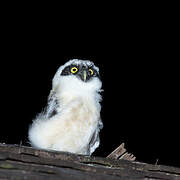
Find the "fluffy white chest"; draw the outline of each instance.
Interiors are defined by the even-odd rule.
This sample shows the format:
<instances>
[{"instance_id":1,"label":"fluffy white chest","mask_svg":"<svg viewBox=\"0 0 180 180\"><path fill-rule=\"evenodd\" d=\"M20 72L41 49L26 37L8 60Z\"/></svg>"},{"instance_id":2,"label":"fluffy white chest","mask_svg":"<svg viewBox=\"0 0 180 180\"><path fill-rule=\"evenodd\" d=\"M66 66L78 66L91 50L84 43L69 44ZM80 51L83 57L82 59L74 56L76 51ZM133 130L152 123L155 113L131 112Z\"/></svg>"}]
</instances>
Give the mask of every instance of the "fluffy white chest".
<instances>
[{"instance_id":1,"label":"fluffy white chest","mask_svg":"<svg viewBox=\"0 0 180 180\"><path fill-rule=\"evenodd\" d=\"M30 136L34 146L41 148L52 149L62 151L67 151L75 153L86 154L89 147L89 143L91 139L93 134L98 127L98 122L100 115L100 111L99 113L97 106L96 108L96 103L88 99L78 98L72 100L71 98L66 98L66 103L62 103L63 104L59 111L57 115L49 119L36 119L33 124L29 132ZM65 97L67 96L62 96Z\"/></svg>"}]
</instances>

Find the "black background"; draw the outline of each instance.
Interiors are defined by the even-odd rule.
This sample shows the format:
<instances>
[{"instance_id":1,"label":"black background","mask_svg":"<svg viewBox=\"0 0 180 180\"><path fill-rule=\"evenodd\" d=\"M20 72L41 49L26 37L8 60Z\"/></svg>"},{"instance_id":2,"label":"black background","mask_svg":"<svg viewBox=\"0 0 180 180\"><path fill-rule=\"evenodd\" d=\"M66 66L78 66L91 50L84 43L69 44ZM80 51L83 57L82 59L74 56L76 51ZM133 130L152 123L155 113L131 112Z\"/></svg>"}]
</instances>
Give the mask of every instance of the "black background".
<instances>
[{"instance_id":1,"label":"black background","mask_svg":"<svg viewBox=\"0 0 180 180\"><path fill-rule=\"evenodd\" d=\"M180 161L179 154L180 150L179 143L179 106L178 89L179 80L178 76L179 68L175 54L177 50L173 45L173 35L171 29L167 28L165 20L167 16L154 17L137 13L129 15L120 13L120 16L116 15L116 10L113 18L107 14L92 17L92 11L84 11L79 13L79 16L67 16L67 13L49 15L41 14L33 17L33 12L26 13L4 14L4 22L2 23L1 44L1 109L0 142L3 143L28 145L27 132L32 119L45 107L49 93L51 89L51 81L58 67L70 59L76 58L92 60L100 69L101 78L103 83L103 98L101 115L104 127L100 134L101 144L94 154L95 155L104 157L114 150L117 146L124 142L128 152L133 153L139 161L155 164L156 163L176 166L180 166ZM87 16L83 17L85 12Z\"/></svg>"}]
</instances>

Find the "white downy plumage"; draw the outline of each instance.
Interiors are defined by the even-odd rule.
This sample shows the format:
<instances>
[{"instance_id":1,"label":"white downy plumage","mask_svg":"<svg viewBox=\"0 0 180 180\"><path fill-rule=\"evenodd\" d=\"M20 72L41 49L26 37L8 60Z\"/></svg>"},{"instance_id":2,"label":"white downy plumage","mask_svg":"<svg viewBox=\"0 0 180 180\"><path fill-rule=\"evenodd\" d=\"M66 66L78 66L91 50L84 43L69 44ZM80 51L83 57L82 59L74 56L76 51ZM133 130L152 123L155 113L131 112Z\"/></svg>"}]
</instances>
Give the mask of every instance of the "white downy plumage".
<instances>
[{"instance_id":1,"label":"white downy plumage","mask_svg":"<svg viewBox=\"0 0 180 180\"><path fill-rule=\"evenodd\" d=\"M99 78L99 68L95 66L93 62L82 60L74 59L69 61L58 69L53 79L52 85L52 89L50 93L49 98L48 105L45 111L41 113L34 119L32 124L29 129L29 139L32 146L39 148L70 152L75 153L87 155L91 155L99 145L99 132L103 125L100 118L101 104L100 106L101 97L100 93L102 84Z\"/></svg>"}]
</instances>

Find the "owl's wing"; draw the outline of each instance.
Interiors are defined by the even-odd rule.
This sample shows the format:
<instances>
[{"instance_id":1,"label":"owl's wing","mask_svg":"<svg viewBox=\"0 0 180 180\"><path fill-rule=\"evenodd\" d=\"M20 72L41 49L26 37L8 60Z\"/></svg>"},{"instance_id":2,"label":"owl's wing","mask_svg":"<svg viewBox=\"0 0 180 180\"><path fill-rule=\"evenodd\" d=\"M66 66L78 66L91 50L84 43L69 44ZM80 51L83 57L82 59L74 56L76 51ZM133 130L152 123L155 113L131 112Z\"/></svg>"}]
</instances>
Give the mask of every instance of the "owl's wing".
<instances>
[{"instance_id":1,"label":"owl's wing","mask_svg":"<svg viewBox=\"0 0 180 180\"><path fill-rule=\"evenodd\" d=\"M89 143L88 154L91 155L99 145L100 140L99 136L99 132L100 131L96 130L95 131L93 134L91 139Z\"/></svg>"},{"instance_id":2,"label":"owl's wing","mask_svg":"<svg viewBox=\"0 0 180 180\"><path fill-rule=\"evenodd\" d=\"M57 114L57 109L59 105L58 98L57 100L56 93L53 91L52 90L48 98L48 104L45 111L45 114L47 118L50 118Z\"/></svg>"},{"instance_id":3,"label":"owl's wing","mask_svg":"<svg viewBox=\"0 0 180 180\"><path fill-rule=\"evenodd\" d=\"M93 134L90 141L89 146L89 153L87 154L91 155L99 145L100 141L99 135L99 131L103 128L103 124L101 119L99 119L98 126L98 127Z\"/></svg>"}]
</instances>

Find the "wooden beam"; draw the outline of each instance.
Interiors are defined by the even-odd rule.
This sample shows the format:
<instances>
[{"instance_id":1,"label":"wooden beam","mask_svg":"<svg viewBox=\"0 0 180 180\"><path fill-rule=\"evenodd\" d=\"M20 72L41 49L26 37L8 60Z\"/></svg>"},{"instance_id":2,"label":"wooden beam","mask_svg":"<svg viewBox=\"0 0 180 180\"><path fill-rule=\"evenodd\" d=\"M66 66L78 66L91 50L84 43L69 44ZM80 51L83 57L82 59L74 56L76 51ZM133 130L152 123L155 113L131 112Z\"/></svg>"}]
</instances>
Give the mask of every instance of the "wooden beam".
<instances>
[{"instance_id":1,"label":"wooden beam","mask_svg":"<svg viewBox=\"0 0 180 180\"><path fill-rule=\"evenodd\" d=\"M118 179L122 180L145 179L167 179L180 180L180 168L160 165L155 165L134 161L130 161L122 159L114 159L99 157L93 157L85 156L63 152L42 150L18 145L14 145L0 144L0 179L31 179L35 180L60 179L67 180L71 179L85 180L83 179L92 180L114 180Z\"/></svg>"}]
</instances>

